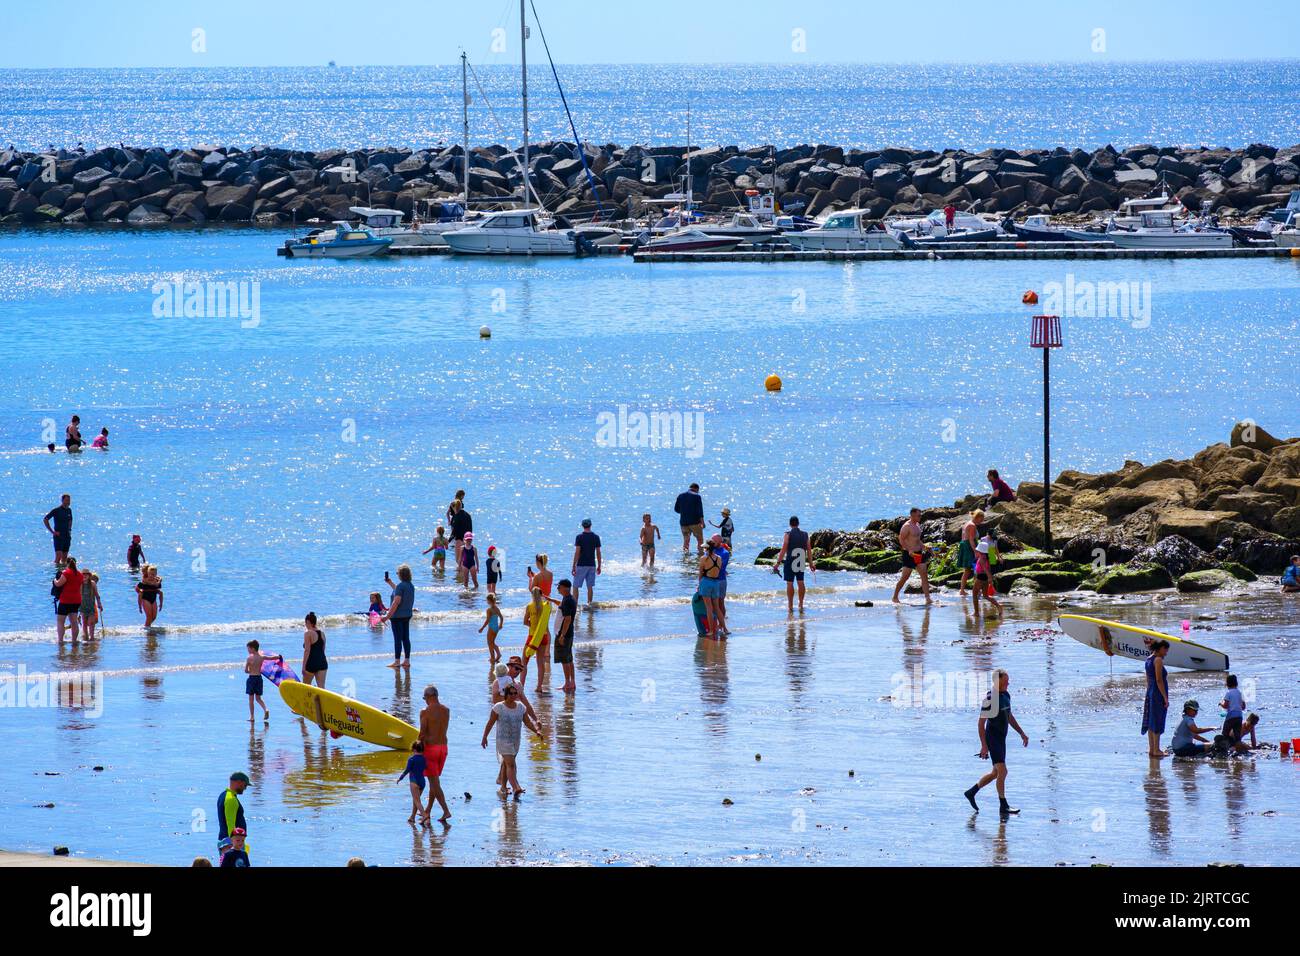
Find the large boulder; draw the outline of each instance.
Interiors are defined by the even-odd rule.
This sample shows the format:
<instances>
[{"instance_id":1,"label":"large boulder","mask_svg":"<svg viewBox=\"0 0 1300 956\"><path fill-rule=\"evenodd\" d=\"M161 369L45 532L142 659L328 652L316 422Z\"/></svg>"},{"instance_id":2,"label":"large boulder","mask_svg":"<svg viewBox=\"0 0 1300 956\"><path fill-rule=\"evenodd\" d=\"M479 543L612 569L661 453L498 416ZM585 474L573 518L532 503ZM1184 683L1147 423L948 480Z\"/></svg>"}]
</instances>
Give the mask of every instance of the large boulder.
<instances>
[{"instance_id":1,"label":"large boulder","mask_svg":"<svg viewBox=\"0 0 1300 956\"><path fill-rule=\"evenodd\" d=\"M1278 534L1288 538L1300 538L1300 506L1291 506L1278 509L1273 513L1269 522L1273 531ZM1271 498L1276 496L1266 496Z\"/></svg>"},{"instance_id":2,"label":"large boulder","mask_svg":"<svg viewBox=\"0 0 1300 956\"><path fill-rule=\"evenodd\" d=\"M1173 584L1170 576L1166 570L1158 565L1121 565L1108 567L1089 582L1094 590L1102 594L1121 594L1155 590L1169 587Z\"/></svg>"},{"instance_id":3,"label":"large boulder","mask_svg":"<svg viewBox=\"0 0 1300 956\"><path fill-rule=\"evenodd\" d=\"M1241 588L1241 582L1230 572L1220 569L1207 569L1199 571L1192 571L1177 578L1176 586L1179 591L1185 593L1203 593L1224 590L1233 590Z\"/></svg>"},{"instance_id":4,"label":"large boulder","mask_svg":"<svg viewBox=\"0 0 1300 956\"><path fill-rule=\"evenodd\" d=\"M1234 447L1244 445L1252 447L1265 452L1271 451L1284 443L1253 422L1238 422L1231 431L1230 445Z\"/></svg>"},{"instance_id":5,"label":"large boulder","mask_svg":"<svg viewBox=\"0 0 1300 956\"><path fill-rule=\"evenodd\" d=\"M1028 545L1041 548L1046 545L1043 524L1043 508L1041 502L1017 501L995 505L989 512L988 518L991 525L995 520L998 533L1012 537ZM1067 506L1061 507L1054 506L1051 511L1052 548L1057 548L1078 535L1099 533L1107 526L1106 518L1099 513Z\"/></svg>"},{"instance_id":6,"label":"large boulder","mask_svg":"<svg viewBox=\"0 0 1300 956\"><path fill-rule=\"evenodd\" d=\"M1154 544L1139 551L1130 562L1135 565L1157 564L1167 570L1172 578L1176 578L1193 571L1214 567L1214 562L1206 552L1189 540L1177 535L1172 535L1159 540Z\"/></svg>"},{"instance_id":7,"label":"large boulder","mask_svg":"<svg viewBox=\"0 0 1300 956\"><path fill-rule=\"evenodd\" d=\"M1225 535L1224 523L1236 524L1240 517L1236 512L1209 510L1198 510L1181 506L1169 506L1157 509L1154 514L1149 540L1156 541L1174 535L1183 537L1203 548L1213 549Z\"/></svg>"}]
</instances>

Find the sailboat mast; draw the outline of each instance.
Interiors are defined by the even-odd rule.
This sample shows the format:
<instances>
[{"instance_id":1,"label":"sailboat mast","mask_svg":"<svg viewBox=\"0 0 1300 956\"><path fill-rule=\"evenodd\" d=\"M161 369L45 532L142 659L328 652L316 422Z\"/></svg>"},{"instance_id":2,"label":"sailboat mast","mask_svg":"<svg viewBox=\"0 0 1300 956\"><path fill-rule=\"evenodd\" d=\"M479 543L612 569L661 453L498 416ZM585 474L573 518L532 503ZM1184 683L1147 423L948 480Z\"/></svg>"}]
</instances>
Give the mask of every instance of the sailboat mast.
<instances>
[{"instance_id":1,"label":"sailboat mast","mask_svg":"<svg viewBox=\"0 0 1300 956\"><path fill-rule=\"evenodd\" d=\"M689 156L691 148L691 108L688 100L687 110L686 127L686 153L687 161L685 165L686 171L686 207L688 214L693 207L693 177L691 173L691 164Z\"/></svg>"},{"instance_id":2,"label":"sailboat mast","mask_svg":"<svg viewBox=\"0 0 1300 956\"><path fill-rule=\"evenodd\" d=\"M520 0L521 81L522 101L523 157L523 168L524 202L525 208L529 208L529 121L526 50L527 30L525 4L525 0Z\"/></svg>"},{"instance_id":3,"label":"sailboat mast","mask_svg":"<svg viewBox=\"0 0 1300 956\"><path fill-rule=\"evenodd\" d=\"M461 55L462 65L462 99L463 121L463 205L467 212L469 208L469 121L468 112L469 98L467 86L467 59L466 54L463 50Z\"/></svg>"}]
</instances>

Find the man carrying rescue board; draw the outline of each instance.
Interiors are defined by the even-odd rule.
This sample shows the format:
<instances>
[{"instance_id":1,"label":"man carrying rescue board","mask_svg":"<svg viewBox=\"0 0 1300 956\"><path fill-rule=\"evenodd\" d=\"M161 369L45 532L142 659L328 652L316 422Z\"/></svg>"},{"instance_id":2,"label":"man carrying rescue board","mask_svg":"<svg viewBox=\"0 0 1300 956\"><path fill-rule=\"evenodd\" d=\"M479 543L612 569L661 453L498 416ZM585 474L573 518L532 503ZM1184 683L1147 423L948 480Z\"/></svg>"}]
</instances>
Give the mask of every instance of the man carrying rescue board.
<instances>
[{"instance_id":1,"label":"man carrying rescue board","mask_svg":"<svg viewBox=\"0 0 1300 956\"><path fill-rule=\"evenodd\" d=\"M426 766L425 774L428 781L428 801L423 815L426 822L430 819L433 804L436 799L443 812L438 821L446 825L451 817L439 780L448 755L447 732L450 716L450 709L440 703L436 686L428 685L424 691L425 708L420 713L419 729Z\"/></svg>"},{"instance_id":2,"label":"man carrying rescue board","mask_svg":"<svg viewBox=\"0 0 1300 956\"><path fill-rule=\"evenodd\" d=\"M1008 725L1021 735L1023 746L1028 747L1029 740L1011 712L1011 697L1009 693L1009 674L1000 668L993 671L993 686L982 705L978 722L978 731L981 744L980 759L991 759L993 768L963 794L978 814L979 810L975 797L978 791L992 782L996 783L1001 816L1019 813L1019 809L1009 806L1005 796L1005 782L1007 774L1006 757L1006 738Z\"/></svg>"}]
</instances>

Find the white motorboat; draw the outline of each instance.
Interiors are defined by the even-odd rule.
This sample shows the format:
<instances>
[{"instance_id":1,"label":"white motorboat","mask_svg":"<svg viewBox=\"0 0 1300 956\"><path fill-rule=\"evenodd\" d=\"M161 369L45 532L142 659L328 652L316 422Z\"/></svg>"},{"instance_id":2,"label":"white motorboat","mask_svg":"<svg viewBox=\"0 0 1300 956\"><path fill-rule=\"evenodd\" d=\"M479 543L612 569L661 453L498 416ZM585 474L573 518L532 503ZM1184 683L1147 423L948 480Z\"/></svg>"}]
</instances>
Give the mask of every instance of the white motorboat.
<instances>
[{"instance_id":1,"label":"white motorboat","mask_svg":"<svg viewBox=\"0 0 1300 956\"><path fill-rule=\"evenodd\" d=\"M975 214L959 211L955 213L952 229L948 228L944 211L936 209L923 218L894 218L885 220L885 229L905 245L912 244L925 245L954 242L987 242L1006 237L999 223L985 219Z\"/></svg>"},{"instance_id":2,"label":"white motorboat","mask_svg":"<svg viewBox=\"0 0 1300 956\"><path fill-rule=\"evenodd\" d=\"M500 255L575 255L576 238L573 230L560 230L549 227L549 223L541 217L537 209L514 209L485 214L482 218L461 228L442 233L442 238L455 254Z\"/></svg>"},{"instance_id":3,"label":"white motorboat","mask_svg":"<svg viewBox=\"0 0 1300 956\"><path fill-rule=\"evenodd\" d=\"M747 242L760 242L773 240L781 234L779 228L773 223L764 223L755 215L751 213L737 212L724 222L710 222L700 223L696 228L707 234L717 236L730 236L737 237Z\"/></svg>"},{"instance_id":4,"label":"white motorboat","mask_svg":"<svg viewBox=\"0 0 1300 956\"><path fill-rule=\"evenodd\" d=\"M661 235L653 236L638 244L635 251L656 253L679 252L722 251L734 250L744 240L734 236L711 235L696 227L685 227Z\"/></svg>"},{"instance_id":5,"label":"white motorboat","mask_svg":"<svg viewBox=\"0 0 1300 956\"><path fill-rule=\"evenodd\" d=\"M863 209L850 209L831 214L821 223L813 228L785 234L785 239L795 249L804 251L825 250L845 251L854 250L893 250L901 248L901 242L888 232Z\"/></svg>"},{"instance_id":6,"label":"white motorboat","mask_svg":"<svg viewBox=\"0 0 1300 956\"><path fill-rule=\"evenodd\" d=\"M1280 230L1273 234L1278 247L1295 249L1300 248L1300 228L1292 228Z\"/></svg>"},{"instance_id":7,"label":"white motorboat","mask_svg":"<svg viewBox=\"0 0 1300 956\"><path fill-rule=\"evenodd\" d=\"M1213 225L1206 220L1196 220L1176 225L1172 213L1167 211L1141 212L1137 227L1128 227L1120 224L1117 218L1108 223L1105 232L1100 234L1081 230L1067 230L1067 236L1075 239L1094 240L1100 237L1111 241L1119 248L1134 249L1209 249L1232 248L1235 240L1230 232Z\"/></svg>"}]
</instances>

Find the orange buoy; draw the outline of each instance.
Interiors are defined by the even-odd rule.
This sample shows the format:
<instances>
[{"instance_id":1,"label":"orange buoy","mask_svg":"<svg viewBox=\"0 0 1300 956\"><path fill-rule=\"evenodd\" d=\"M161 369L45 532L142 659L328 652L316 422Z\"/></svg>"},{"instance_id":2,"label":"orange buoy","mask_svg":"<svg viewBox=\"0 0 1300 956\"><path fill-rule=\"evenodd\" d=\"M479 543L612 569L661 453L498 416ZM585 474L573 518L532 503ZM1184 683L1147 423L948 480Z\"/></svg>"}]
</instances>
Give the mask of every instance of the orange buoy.
<instances>
[{"instance_id":1,"label":"orange buoy","mask_svg":"<svg viewBox=\"0 0 1300 956\"><path fill-rule=\"evenodd\" d=\"M770 374L765 380L765 387L768 392L776 392L782 390L782 380L777 374Z\"/></svg>"},{"instance_id":2,"label":"orange buoy","mask_svg":"<svg viewBox=\"0 0 1300 956\"><path fill-rule=\"evenodd\" d=\"M1036 305L1039 300L1038 294L1032 290L1027 290L1022 296L1022 304Z\"/></svg>"},{"instance_id":3,"label":"orange buoy","mask_svg":"<svg viewBox=\"0 0 1300 956\"><path fill-rule=\"evenodd\" d=\"M1293 247L1290 251L1290 257L1300 258L1300 247Z\"/></svg>"}]
</instances>

